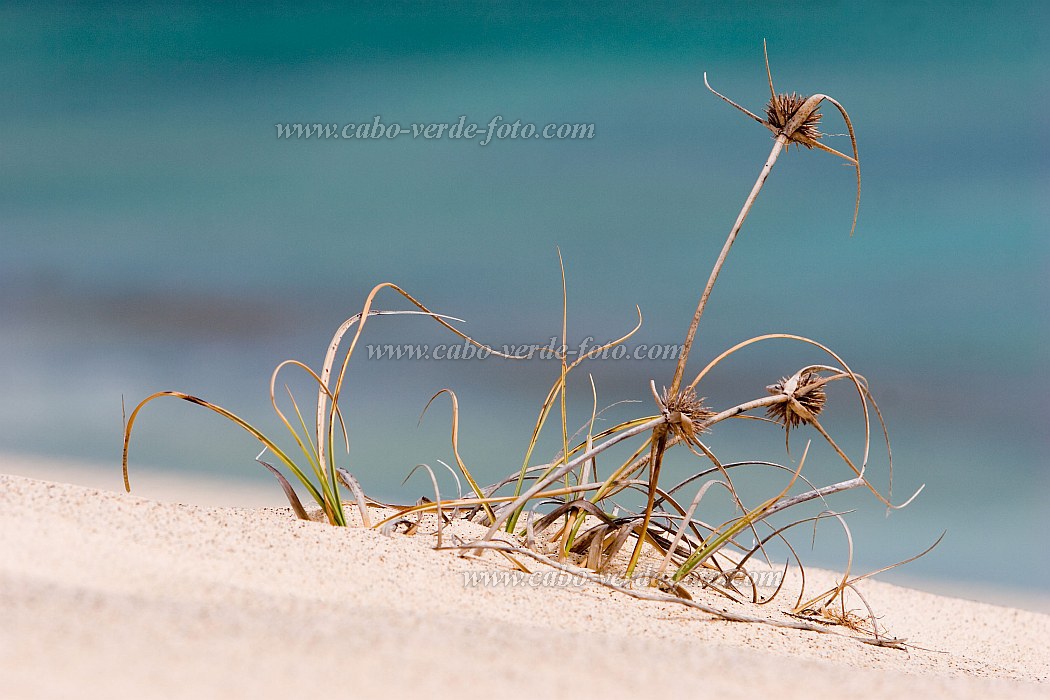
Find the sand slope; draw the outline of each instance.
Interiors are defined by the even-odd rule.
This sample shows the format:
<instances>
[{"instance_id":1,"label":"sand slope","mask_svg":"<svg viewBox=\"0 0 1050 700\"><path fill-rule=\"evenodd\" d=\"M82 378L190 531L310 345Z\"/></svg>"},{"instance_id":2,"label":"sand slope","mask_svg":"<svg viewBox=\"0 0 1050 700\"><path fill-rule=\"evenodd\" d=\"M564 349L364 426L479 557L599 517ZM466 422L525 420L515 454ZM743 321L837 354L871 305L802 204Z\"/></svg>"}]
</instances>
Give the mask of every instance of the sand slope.
<instances>
[{"instance_id":1,"label":"sand slope","mask_svg":"<svg viewBox=\"0 0 1050 700\"><path fill-rule=\"evenodd\" d=\"M297 521L284 509L215 509L155 502L113 492L0 475L0 684L4 698L127 697L289 697L324 692L344 697L389 696L451 697L480 695L566 697L584 692L616 697L680 694L777 693L778 697L885 697L890 693L936 697L1050 697L1050 616L941 597L871 581L864 590L892 633L928 650L895 651L829 635L718 621L679 606L637 601L596 585L552 587L467 587L463 573L505 568L494 553L475 561L430 549L431 539Z\"/></svg>"}]
</instances>

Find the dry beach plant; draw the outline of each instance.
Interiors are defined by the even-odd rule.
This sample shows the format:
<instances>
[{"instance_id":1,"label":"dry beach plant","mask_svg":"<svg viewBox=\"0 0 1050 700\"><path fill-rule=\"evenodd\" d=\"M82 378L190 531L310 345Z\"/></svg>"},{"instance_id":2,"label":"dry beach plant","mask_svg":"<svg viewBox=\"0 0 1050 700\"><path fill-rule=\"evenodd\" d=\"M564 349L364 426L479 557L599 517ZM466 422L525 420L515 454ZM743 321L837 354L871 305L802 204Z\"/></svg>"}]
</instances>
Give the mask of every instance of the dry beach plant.
<instances>
[{"instance_id":1,"label":"dry beach plant","mask_svg":"<svg viewBox=\"0 0 1050 700\"><path fill-rule=\"evenodd\" d=\"M331 525L348 525L340 484L348 489L364 527L420 533L423 514L436 515L437 545L470 556L497 550L524 572L531 562L568 572L639 599L669 601L724 619L857 636L860 641L899 648L904 642L887 636L854 585L864 577L850 577L849 567L836 587L806 597L804 569L787 536L798 525L837 519L847 535L852 563L852 540L842 514L831 510L826 499L844 491L863 488L890 509L905 507L917 494L897 505L867 477L874 421L884 438L891 487L892 458L886 426L865 377L855 372L837 353L814 339L786 333L769 333L742 341L714 356L688 384L682 384L700 321L722 267L779 155L791 144L828 153L846 161L856 170L857 194L850 233L855 230L860 200L860 165L852 122L843 106L827 95L776 94L767 56L766 69L771 97L761 118L714 90L703 75L708 90L773 132L774 145L728 235L702 291L669 385L661 391L650 381L655 410L596 432L598 393L591 379L592 413L578 433L569 434L568 382L580 365L627 341L641 326L641 311L633 328L618 339L569 359L564 348L568 332L565 269L561 264L563 310L558 372L540 407L521 465L498 482L482 488L459 454L459 401L451 389L440 390L426 405L445 394L451 401L451 442L456 466L443 465L468 485L453 498L442 498L436 473L428 464L415 467L427 471L435 494L372 519L368 507L374 505L352 474L338 466L336 439L348 450L347 429L338 406L350 363L367 321L377 316L416 315L429 317L462 339L497 356L518 360L466 336L453 325L459 319L436 313L395 284L380 284L369 294L361 311L345 321L333 335L319 373L293 359L279 364L270 379L271 403L302 457L294 457L245 420L208 401L179 392L158 392L139 402L125 422L123 464L125 484L128 489L128 448L133 427L143 407L161 396L180 398L218 413L254 436L279 464L275 466L256 458L278 478L298 518L310 517L281 468L296 479ZM801 344L822 357L821 363L807 365L730 407L712 407L698 393L701 383L728 358L751 347L774 341ZM775 541L787 547L803 575L802 588L786 616L762 617L695 600L701 590L740 603L767 604L779 596L783 580L770 594L760 591L761 572L750 563ZM757 430L773 425L784 431L788 464L765 460L722 462L712 444L718 425L741 417L758 420ZM833 407L827 389L841 381L856 396L862 419L863 447L859 457L849 455L821 422ZM827 444L848 470L848 478L820 486L804 473L811 441L796 460L791 456L790 436L803 430ZM291 392L292 419L280 409L276 389L279 372L292 366L305 372L317 387L316 411L310 426ZM846 122L853 155L842 153L822 143L820 106L830 102ZM733 478L750 469L771 473L783 482L758 504L747 505ZM670 450L682 451L701 464L693 474L670 488L661 483L661 467ZM536 449L554 412L558 414L560 452L547 463L534 463ZM459 518L487 526L484 536L469 542L443 540L441 528ZM390 289L414 305L412 310L374 310L377 293ZM822 512L775 525L772 518L810 502L824 506ZM733 514L727 518L704 503L714 491L725 494ZM622 504L632 496L645 504L634 511ZM860 597L863 616L848 602L847 594ZM598 458L614 467L599 478Z\"/></svg>"}]
</instances>

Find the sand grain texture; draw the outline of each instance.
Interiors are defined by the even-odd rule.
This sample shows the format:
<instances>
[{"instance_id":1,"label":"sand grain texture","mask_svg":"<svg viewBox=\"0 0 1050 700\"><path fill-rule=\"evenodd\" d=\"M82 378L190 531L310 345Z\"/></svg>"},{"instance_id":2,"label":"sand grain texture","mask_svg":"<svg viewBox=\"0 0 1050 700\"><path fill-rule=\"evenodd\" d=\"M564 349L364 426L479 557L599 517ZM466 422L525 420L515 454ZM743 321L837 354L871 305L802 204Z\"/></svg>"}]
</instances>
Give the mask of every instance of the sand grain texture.
<instances>
[{"instance_id":1,"label":"sand grain texture","mask_svg":"<svg viewBox=\"0 0 1050 700\"><path fill-rule=\"evenodd\" d=\"M610 697L776 693L778 697L1049 697L1050 693L1050 616L943 597L870 581L863 589L892 633L929 650L894 651L831 635L719 621L679 606L638 601L598 586L493 588L464 586L465 572L505 569L503 559L490 552L480 561L431 550L433 540L294 520L288 509L216 509L158 502L103 490L0 475L0 684L5 698L284 698L319 693L350 697L447 697L497 693L502 697L566 697L584 692Z\"/></svg>"}]
</instances>

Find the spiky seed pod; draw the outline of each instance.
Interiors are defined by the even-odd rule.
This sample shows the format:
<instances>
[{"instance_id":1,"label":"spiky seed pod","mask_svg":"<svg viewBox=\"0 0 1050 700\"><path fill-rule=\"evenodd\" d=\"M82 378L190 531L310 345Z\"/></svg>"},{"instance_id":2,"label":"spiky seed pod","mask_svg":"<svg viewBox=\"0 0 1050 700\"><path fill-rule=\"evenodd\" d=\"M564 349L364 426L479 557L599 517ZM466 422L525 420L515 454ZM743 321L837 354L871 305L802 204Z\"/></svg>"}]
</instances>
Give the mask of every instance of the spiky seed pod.
<instances>
[{"instance_id":1,"label":"spiky seed pod","mask_svg":"<svg viewBox=\"0 0 1050 700\"><path fill-rule=\"evenodd\" d=\"M780 94L773 97L767 105L765 111L768 123L778 129L783 129L806 100L807 98L793 92L789 94ZM822 116L818 109L813 111L800 125L791 137L791 141L797 145L800 144L808 148L813 148L812 144L795 137L800 136L814 140L819 140L823 136L819 130L819 123Z\"/></svg>"},{"instance_id":2,"label":"spiky seed pod","mask_svg":"<svg viewBox=\"0 0 1050 700\"><path fill-rule=\"evenodd\" d=\"M791 378L782 378L780 382L766 387L767 391L773 395L788 395L788 400L769 406L766 411L767 417L784 426L789 430L803 424L807 424L823 411L827 398L819 373L809 371L794 374Z\"/></svg>"},{"instance_id":3,"label":"spiky seed pod","mask_svg":"<svg viewBox=\"0 0 1050 700\"><path fill-rule=\"evenodd\" d=\"M671 396L665 387L660 399L661 407L678 427L687 439L693 439L695 435L707 431L697 428L717 414L705 406L703 397L697 397L694 389L688 388L676 395Z\"/></svg>"}]
</instances>

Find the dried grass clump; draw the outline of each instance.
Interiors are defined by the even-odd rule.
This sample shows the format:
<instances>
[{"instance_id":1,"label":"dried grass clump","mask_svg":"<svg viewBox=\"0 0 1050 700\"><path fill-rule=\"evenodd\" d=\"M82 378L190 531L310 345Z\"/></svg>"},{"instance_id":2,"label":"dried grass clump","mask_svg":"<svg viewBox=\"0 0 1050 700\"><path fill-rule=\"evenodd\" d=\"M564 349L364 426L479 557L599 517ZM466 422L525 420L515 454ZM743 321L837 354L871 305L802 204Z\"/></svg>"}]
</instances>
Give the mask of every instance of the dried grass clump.
<instances>
[{"instance_id":1,"label":"dried grass clump","mask_svg":"<svg viewBox=\"0 0 1050 700\"><path fill-rule=\"evenodd\" d=\"M137 404L125 423L123 465L128 490L128 449L134 422L145 405L162 396L175 397L210 409L247 431L264 446L257 459L277 477L298 517L308 517L284 471L292 475L334 526L348 524L340 485L346 487L365 527L421 533L424 514L436 526L437 546L456 549L467 556L495 550L523 572L534 562L573 573L636 598L675 602L726 620L753 622L822 632L841 627L865 642L900 648L902 641L885 635L871 610L865 619L845 603L847 593L860 595L854 585L866 576L850 578L848 564L840 584L806 600L804 570L787 536L793 528L830 519L840 522L852 549L852 540L842 514L830 510L826 500L843 491L864 487L888 508L904 508L913 498L896 505L868 477L872 427L877 422L885 442L889 483L892 487L892 454L883 418L865 379L832 350L814 339L785 333L771 333L747 339L719 353L688 383L684 383L688 359L702 315L727 256L779 155L792 143L834 154L854 167L858 183L851 235L859 212L860 169L852 123L844 108L830 96L775 93L767 55L770 100L763 119L712 90L717 95L773 132L775 143L714 264L686 334L671 383L658 396L655 381L649 382L654 402L652 411L598 431L598 391L590 381L591 414L577 433L569 433L569 380L578 366L627 341L641 326L641 311L632 330L569 361L566 352L557 353L560 368L542 402L520 465L496 483L481 487L459 453L459 401L451 389L441 390L427 404L446 394L451 402L451 445L456 467L443 464L456 479L457 496L442 497L434 468L423 464L435 493L372 523L369 514L370 501L354 476L338 465L337 453L350 450L346 424L338 406L350 363L367 321L377 316L421 315L432 319L459 337L502 358L525 359L497 352L460 332L453 324L457 319L434 312L396 285L380 284L370 292L361 310L336 329L319 372L295 360L280 363L270 378L271 404L296 445L291 452L238 416L203 399L173 391L157 392ZM743 395L731 405L714 409L698 396L697 386L726 359L751 347L773 341L802 344L829 363L809 365L771 385L763 396ZM783 464L763 458L729 463L719 458L709 438L722 422L740 418L758 419L757 430L776 423L784 432L788 460ZM772 570L766 547L782 542L804 575L801 589L787 616L758 617L725 603L765 605L778 598L783 582L770 592L759 589L762 573L749 562L757 555ZM850 456L820 422L831 407L826 387L840 382L858 402L864 443L859 455ZM309 423L289 390L290 415L280 409L276 384L281 370L293 367L306 373L317 387L316 408ZM824 441L847 469L846 479L825 485L814 484L804 472L812 440ZM819 106L826 101L838 108L850 135L852 157L821 144ZM741 471L764 471L780 483L761 502L748 504L733 480ZM699 462L693 474L672 487L660 482L665 455L674 448ZM476 541L444 543L443 527L460 518L488 527ZM536 463L533 456L554 412L561 451L548 461ZM374 310L375 296L385 288L393 291L415 307L410 310ZM788 435L803 428L813 434L797 460L791 453ZM562 264L562 343L567 337L567 293ZM795 509L810 502L824 507L818 515L803 516ZM713 493L721 495L732 516L710 506ZM722 596L716 604L696 600L701 594ZM266 451L277 457L277 467L261 460ZM643 507L629 507L644 498Z\"/></svg>"}]
</instances>

